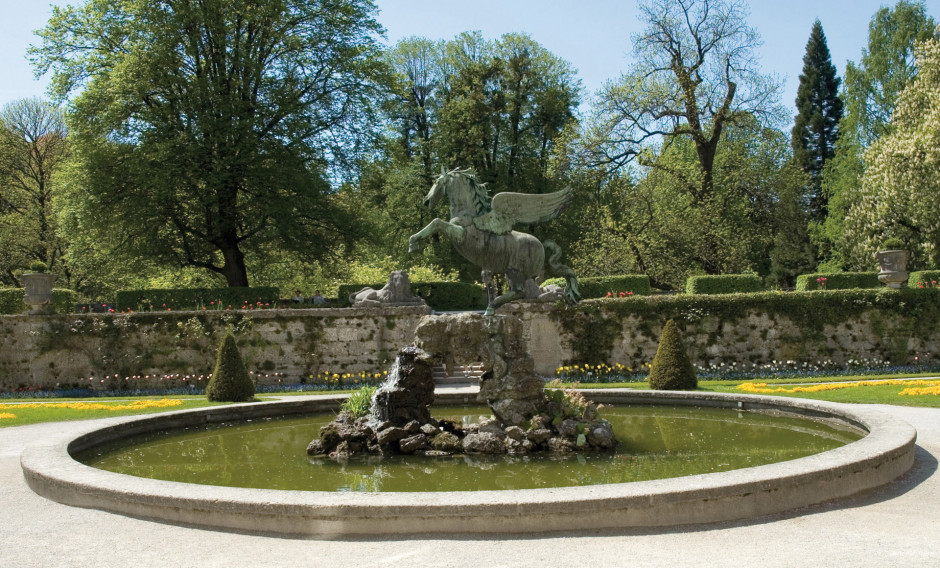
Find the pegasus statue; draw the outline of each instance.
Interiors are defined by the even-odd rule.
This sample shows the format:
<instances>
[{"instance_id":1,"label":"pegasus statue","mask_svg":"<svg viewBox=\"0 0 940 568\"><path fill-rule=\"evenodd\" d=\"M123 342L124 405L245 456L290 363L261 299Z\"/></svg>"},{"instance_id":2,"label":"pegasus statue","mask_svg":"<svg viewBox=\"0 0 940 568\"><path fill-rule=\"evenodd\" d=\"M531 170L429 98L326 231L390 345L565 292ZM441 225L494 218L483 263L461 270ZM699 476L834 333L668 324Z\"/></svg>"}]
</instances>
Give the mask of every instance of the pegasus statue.
<instances>
[{"instance_id":1,"label":"pegasus statue","mask_svg":"<svg viewBox=\"0 0 940 568\"><path fill-rule=\"evenodd\" d=\"M409 253L418 252L424 248L427 238L439 234L446 235L461 255L485 272L506 274L510 290L489 302L485 315L493 315L496 308L508 302L526 297L526 281L541 278L547 266L554 275L565 277L566 283L562 297L570 304L578 303L577 277L571 268L558 263L562 249L552 241L541 242L533 235L512 230L514 225L544 222L555 218L571 198L571 188L548 194L499 193L491 198L485 184L479 183L470 169L455 169L440 174L422 203L433 209L444 195L448 196L451 221L436 218L420 231L409 238ZM551 251L546 263L545 250Z\"/></svg>"}]
</instances>

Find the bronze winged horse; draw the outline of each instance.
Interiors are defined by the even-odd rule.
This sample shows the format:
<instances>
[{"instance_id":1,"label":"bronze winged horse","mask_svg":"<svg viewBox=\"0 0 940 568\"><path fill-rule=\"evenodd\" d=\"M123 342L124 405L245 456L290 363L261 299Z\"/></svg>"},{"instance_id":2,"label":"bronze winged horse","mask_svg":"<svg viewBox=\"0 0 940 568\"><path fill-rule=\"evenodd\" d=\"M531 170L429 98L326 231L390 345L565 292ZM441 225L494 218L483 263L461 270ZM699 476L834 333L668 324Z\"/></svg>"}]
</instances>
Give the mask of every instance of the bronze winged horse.
<instances>
[{"instance_id":1,"label":"bronze winged horse","mask_svg":"<svg viewBox=\"0 0 940 568\"><path fill-rule=\"evenodd\" d=\"M556 243L547 240L544 244L532 235L511 230L514 224L521 223L529 224L548 221L555 218L570 198L571 188L548 194L499 193L491 198L484 184L479 183L470 170L454 169L439 176L424 200L424 205L433 209L445 194L449 199L451 220L447 221L436 218L420 231L409 238L409 252L419 252L424 246L424 239L435 234L447 235L458 252L472 263L486 271L505 274L509 282L509 291L491 301L486 310L486 315L492 315L496 308L510 301L525 297L525 280L541 278L546 265L545 248L551 252L547 265L553 273L566 279L564 298L568 303L576 303L579 298L576 277L570 267L556 263L562 252Z\"/></svg>"}]
</instances>

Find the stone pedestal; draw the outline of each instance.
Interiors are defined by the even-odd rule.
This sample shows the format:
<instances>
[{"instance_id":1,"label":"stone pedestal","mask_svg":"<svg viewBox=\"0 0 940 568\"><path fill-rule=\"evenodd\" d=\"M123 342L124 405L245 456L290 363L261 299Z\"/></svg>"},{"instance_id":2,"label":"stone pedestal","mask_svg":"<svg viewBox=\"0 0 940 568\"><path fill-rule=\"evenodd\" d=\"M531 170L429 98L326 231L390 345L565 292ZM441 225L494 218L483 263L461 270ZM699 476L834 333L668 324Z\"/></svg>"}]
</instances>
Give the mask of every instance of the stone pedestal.
<instances>
[{"instance_id":1,"label":"stone pedestal","mask_svg":"<svg viewBox=\"0 0 940 568\"><path fill-rule=\"evenodd\" d=\"M29 313L34 315L44 313L52 301L52 292L55 279L55 275L48 273L28 273L22 275L21 280L24 287L24 302L32 308Z\"/></svg>"},{"instance_id":2,"label":"stone pedestal","mask_svg":"<svg viewBox=\"0 0 940 568\"><path fill-rule=\"evenodd\" d=\"M505 315L489 316L473 313L460 313L427 316L420 321L415 333L415 345L437 361L443 363L449 367L481 363L483 367L479 398L489 405L497 419L504 423L518 425L538 413L545 403L544 382L534 371L534 363L523 337L523 326L520 318Z\"/></svg>"},{"instance_id":3,"label":"stone pedestal","mask_svg":"<svg viewBox=\"0 0 940 568\"><path fill-rule=\"evenodd\" d=\"M910 254L908 250L888 250L877 252L876 257L880 270L878 277L879 281L884 284L889 288L901 288L903 284L907 282L909 275L906 269Z\"/></svg>"}]
</instances>

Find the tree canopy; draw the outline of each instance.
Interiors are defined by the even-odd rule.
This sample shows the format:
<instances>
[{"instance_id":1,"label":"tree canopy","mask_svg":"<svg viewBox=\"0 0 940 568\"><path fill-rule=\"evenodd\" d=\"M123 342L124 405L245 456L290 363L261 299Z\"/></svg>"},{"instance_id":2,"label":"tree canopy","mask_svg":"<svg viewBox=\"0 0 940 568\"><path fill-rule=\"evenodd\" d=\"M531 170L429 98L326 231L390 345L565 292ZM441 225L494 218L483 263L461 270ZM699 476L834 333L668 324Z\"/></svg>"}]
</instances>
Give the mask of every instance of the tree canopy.
<instances>
[{"instance_id":1,"label":"tree canopy","mask_svg":"<svg viewBox=\"0 0 940 568\"><path fill-rule=\"evenodd\" d=\"M933 267L940 265L940 179L940 40L932 39L917 45L918 76L899 93L890 123L889 133L876 140L864 154L866 167L859 199L851 209L846 223L848 240L855 243L851 250L853 259L858 265L869 266L885 238L901 239L913 253L913 265Z\"/></svg>"},{"instance_id":2,"label":"tree canopy","mask_svg":"<svg viewBox=\"0 0 940 568\"><path fill-rule=\"evenodd\" d=\"M695 230L700 239L692 269L716 274L724 269L720 250L724 220L734 215L732 202L725 198L727 188L718 187L716 164L725 131L736 126L749 126L755 119L771 123L782 115L777 105L779 84L776 78L759 73L755 52L760 43L758 33L748 25L746 4L738 0L651 0L640 4L641 18L648 26L633 38L635 61L628 72L601 90L592 123L584 136L582 165L589 168L602 167L615 171L633 163L651 169L646 178L666 182L683 193L700 226ZM691 144L695 166L685 163L679 168L672 157L671 145Z\"/></svg>"},{"instance_id":3,"label":"tree canopy","mask_svg":"<svg viewBox=\"0 0 940 568\"><path fill-rule=\"evenodd\" d=\"M888 132L892 113L899 93L918 73L914 53L916 42L940 36L933 19L928 16L923 1L900 0L892 7L881 7L870 20L867 45L858 64L852 61L847 62L843 92L844 114L839 126L839 137L836 142L834 156L826 165L822 179L822 189L827 201L828 214L823 225L816 228L812 237L828 269L867 269L867 262L861 265L853 263L851 250L856 244L846 239L845 219L852 204L858 200L858 194L864 172L863 153L874 140Z\"/></svg>"},{"instance_id":4,"label":"tree canopy","mask_svg":"<svg viewBox=\"0 0 940 568\"><path fill-rule=\"evenodd\" d=\"M38 73L51 73L53 102L29 101L0 115L0 282L16 286L19 269L41 259L89 298L107 299L116 288L269 284L288 289L335 291L341 282L376 283L392 268L412 270L418 278L476 280L479 272L440 239L416 256L407 254L407 238L435 217L447 217L446 202L431 212L420 203L442 168L473 168L491 192L544 193L572 187L567 210L558 220L521 229L559 242L570 265L583 275L643 272L657 288L680 289L691 274L756 272L770 285L791 287L797 275L815 270L871 269L870 249L887 236L901 237L914 249L914 265L936 265L932 170L930 125L909 123L910 117L931 118L932 101L922 81L933 45L913 46L940 35L922 0L902 0L875 13L860 61L848 63L842 91L818 20L807 43L793 129L786 133L791 115L779 104L780 80L762 72L757 55L760 37L748 23L747 0L643 0L638 7L644 30L632 37L633 59L622 76L609 82L587 102L574 67L523 32L491 38L470 30L448 40L414 36L383 47L375 0L84 0L74 7L56 8L30 55ZM29 130L15 118L33 114L45 127Z\"/></svg>"},{"instance_id":5,"label":"tree canopy","mask_svg":"<svg viewBox=\"0 0 940 568\"><path fill-rule=\"evenodd\" d=\"M382 70L375 34L381 33L371 0L260 0L249 3L233 0L169 0L157 3L144 0L92 0L79 7L56 8L31 55L39 72L52 71L52 92L60 98L74 94L70 122L79 168L65 197L76 225L95 234L95 246L104 246L117 258L147 258L160 264L202 267L223 276L231 287L248 285L245 256L273 243L306 259L316 259L356 235L357 225L332 197L327 171L354 156L368 124Z\"/></svg>"}]
</instances>

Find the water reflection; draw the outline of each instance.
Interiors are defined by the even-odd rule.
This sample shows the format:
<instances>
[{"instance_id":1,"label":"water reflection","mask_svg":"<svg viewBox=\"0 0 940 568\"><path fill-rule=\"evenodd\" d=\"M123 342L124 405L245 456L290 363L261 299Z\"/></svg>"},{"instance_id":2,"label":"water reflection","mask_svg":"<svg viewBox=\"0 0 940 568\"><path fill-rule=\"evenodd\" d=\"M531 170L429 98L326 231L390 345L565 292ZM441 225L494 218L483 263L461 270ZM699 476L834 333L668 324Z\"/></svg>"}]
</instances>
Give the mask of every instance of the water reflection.
<instances>
[{"instance_id":1,"label":"water reflection","mask_svg":"<svg viewBox=\"0 0 940 568\"><path fill-rule=\"evenodd\" d=\"M612 424L621 446L614 452L571 455L393 457L357 456L341 462L329 459L311 459L304 453L307 444L331 417L327 416L255 421L236 425L211 425L166 435L143 437L117 448L98 449L77 459L98 468L144 477L225 486L328 491L448 491L540 488L626 482L716 472L798 458L835 448L860 438L857 432L816 421L733 410L642 407L607 407L603 414ZM484 408L435 409L437 418L473 421L486 412Z\"/></svg>"}]
</instances>

